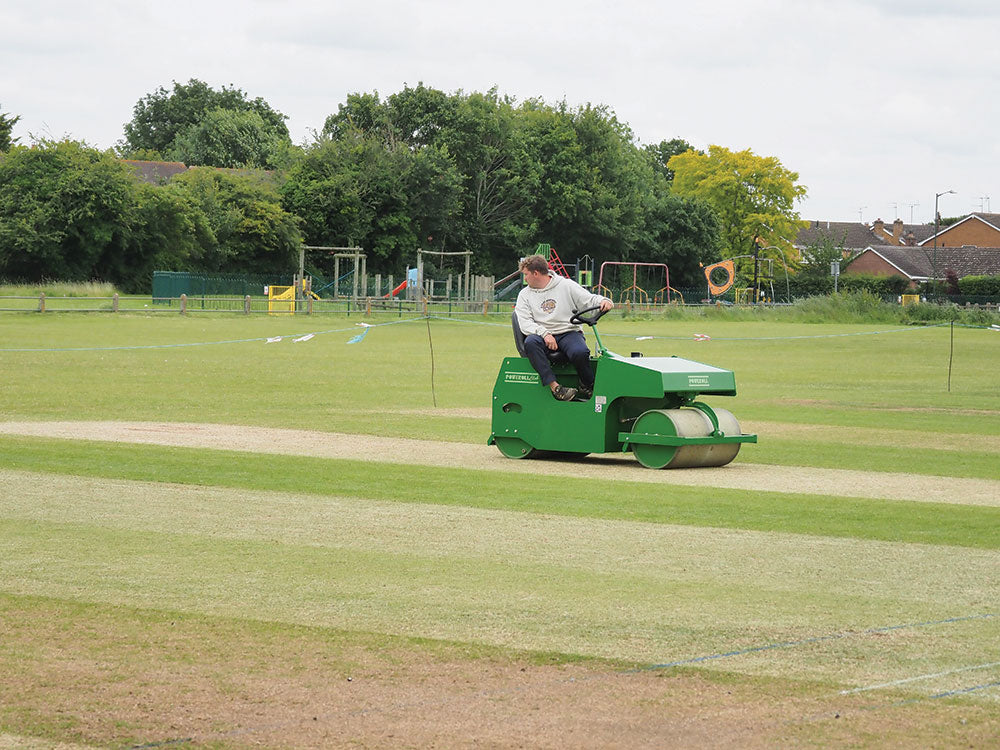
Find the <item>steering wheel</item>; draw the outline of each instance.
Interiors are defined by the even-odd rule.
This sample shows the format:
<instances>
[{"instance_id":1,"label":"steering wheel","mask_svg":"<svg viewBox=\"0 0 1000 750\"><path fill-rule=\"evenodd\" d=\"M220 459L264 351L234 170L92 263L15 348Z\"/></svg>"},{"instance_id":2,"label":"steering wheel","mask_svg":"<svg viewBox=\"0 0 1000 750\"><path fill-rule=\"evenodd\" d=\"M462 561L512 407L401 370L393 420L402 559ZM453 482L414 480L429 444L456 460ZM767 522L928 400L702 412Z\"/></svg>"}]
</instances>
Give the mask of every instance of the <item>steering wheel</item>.
<instances>
[{"instance_id":1,"label":"steering wheel","mask_svg":"<svg viewBox=\"0 0 1000 750\"><path fill-rule=\"evenodd\" d=\"M599 305L586 308L575 312L570 318L570 323L577 324L586 324L593 327L601 317L608 311L602 310ZM594 312L592 311L598 311L593 315L588 317L584 317L586 313Z\"/></svg>"}]
</instances>

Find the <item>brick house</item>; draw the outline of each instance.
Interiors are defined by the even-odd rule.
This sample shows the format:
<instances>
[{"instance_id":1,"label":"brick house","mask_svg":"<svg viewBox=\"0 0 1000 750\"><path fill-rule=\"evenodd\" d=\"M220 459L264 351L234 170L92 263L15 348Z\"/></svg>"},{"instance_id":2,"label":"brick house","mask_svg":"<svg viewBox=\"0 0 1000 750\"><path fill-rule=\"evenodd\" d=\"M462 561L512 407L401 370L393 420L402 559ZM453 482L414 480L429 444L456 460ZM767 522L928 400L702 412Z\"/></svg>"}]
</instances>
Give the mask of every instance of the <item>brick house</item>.
<instances>
[{"instance_id":1,"label":"brick house","mask_svg":"<svg viewBox=\"0 0 1000 750\"><path fill-rule=\"evenodd\" d=\"M852 257L859 254L869 247L885 245L918 245L921 241L933 236L933 226L917 224L904 224L901 219L897 219L890 225L886 225L881 219L877 219L870 225L858 222L846 222L812 221L798 232L794 245L801 255L802 249L827 242L841 249L845 257ZM1000 246L999 236L995 245Z\"/></svg>"},{"instance_id":2,"label":"brick house","mask_svg":"<svg viewBox=\"0 0 1000 750\"><path fill-rule=\"evenodd\" d=\"M881 245L868 247L844 270L843 274L863 274L879 276L901 275L909 279L911 288L930 279L936 268L936 275L940 280L948 269L954 270L960 278L969 275L1000 275L1000 247L947 247L937 246L936 253L932 246L918 246Z\"/></svg>"},{"instance_id":3,"label":"brick house","mask_svg":"<svg viewBox=\"0 0 1000 750\"><path fill-rule=\"evenodd\" d=\"M990 247L1000 247L1000 214L984 213L972 213L952 225L945 227L940 227L936 237L937 248L948 247L974 246L983 248ZM933 232L928 236L917 243L922 246L932 246L936 243Z\"/></svg>"}]
</instances>

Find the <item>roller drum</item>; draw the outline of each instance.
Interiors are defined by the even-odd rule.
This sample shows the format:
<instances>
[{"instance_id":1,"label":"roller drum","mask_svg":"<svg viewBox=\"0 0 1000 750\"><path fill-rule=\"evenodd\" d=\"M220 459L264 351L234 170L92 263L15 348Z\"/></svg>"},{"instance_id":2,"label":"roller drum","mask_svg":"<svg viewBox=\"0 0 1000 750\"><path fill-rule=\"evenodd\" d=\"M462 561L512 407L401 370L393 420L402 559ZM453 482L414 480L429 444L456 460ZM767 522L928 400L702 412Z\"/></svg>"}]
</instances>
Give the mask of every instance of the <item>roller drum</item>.
<instances>
[{"instance_id":1,"label":"roller drum","mask_svg":"<svg viewBox=\"0 0 1000 750\"><path fill-rule=\"evenodd\" d=\"M740 449L740 443L703 444L676 446L660 446L636 442L632 444L632 449L640 463L650 468L721 467L733 461ZM642 413L633 426L634 433L649 433L687 437L709 437L712 433L713 427L710 418L698 409L687 408L683 409L653 410ZM720 429L723 435L730 436L741 435L741 429L734 415L726 409L714 409Z\"/></svg>"}]
</instances>

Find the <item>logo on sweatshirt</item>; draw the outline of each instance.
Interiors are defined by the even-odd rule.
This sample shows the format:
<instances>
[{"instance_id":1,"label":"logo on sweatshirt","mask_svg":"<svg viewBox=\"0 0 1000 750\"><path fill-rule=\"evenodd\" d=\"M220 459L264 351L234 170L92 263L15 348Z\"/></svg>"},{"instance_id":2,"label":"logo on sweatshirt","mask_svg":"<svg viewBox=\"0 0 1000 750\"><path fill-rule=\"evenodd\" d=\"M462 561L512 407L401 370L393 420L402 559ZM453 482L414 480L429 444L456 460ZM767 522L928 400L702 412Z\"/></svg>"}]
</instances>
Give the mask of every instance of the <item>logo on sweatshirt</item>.
<instances>
[{"instance_id":1,"label":"logo on sweatshirt","mask_svg":"<svg viewBox=\"0 0 1000 750\"><path fill-rule=\"evenodd\" d=\"M541 310L546 313L550 313L555 310L556 306L556 302L554 298L550 298L543 301L540 306Z\"/></svg>"}]
</instances>

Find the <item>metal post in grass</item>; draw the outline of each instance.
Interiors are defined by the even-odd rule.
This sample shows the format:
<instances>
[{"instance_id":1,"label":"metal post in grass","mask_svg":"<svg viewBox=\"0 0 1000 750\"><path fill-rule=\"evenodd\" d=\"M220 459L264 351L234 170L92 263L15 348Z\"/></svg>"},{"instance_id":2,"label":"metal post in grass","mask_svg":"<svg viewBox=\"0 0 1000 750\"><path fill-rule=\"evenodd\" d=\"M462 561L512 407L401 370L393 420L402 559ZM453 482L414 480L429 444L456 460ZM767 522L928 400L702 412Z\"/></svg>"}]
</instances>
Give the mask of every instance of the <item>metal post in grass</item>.
<instances>
[{"instance_id":1,"label":"metal post in grass","mask_svg":"<svg viewBox=\"0 0 1000 750\"><path fill-rule=\"evenodd\" d=\"M948 370L948 376L947 387L949 394L951 389L951 379L954 348L954 319L950 323L950 348Z\"/></svg>"},{"instance_id":2,"label":"metal post in grass","mask_svg":"<svg viewBox=\"0 0 1000 750\"><path fill-rule=\"evenodd\" d=\"M931 288L936 297L937 250L937 241L938 229L940 218L938 207L938 201L941 196L947 194L955 194L955 190L948 190L935 194L935 226L933 246L931 284Z\"/></svg>"}]
</instances>

